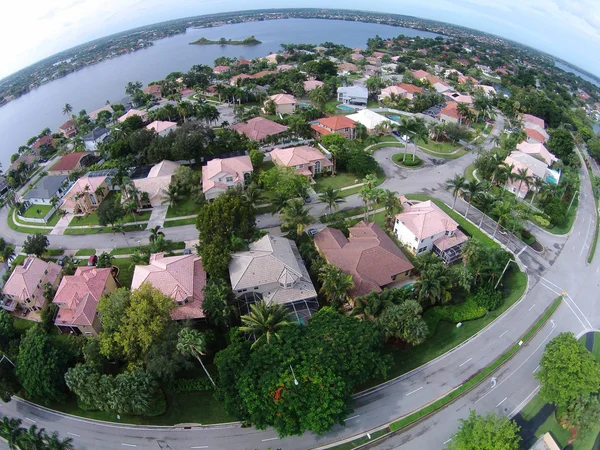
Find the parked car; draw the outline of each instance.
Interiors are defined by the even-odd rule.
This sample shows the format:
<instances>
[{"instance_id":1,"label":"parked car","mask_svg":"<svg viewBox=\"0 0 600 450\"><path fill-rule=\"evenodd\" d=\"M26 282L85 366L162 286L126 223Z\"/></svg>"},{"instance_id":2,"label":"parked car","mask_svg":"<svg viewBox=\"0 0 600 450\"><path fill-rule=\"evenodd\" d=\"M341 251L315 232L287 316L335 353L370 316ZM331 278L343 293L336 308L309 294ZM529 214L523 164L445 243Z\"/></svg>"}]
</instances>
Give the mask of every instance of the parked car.
<instances>
[{"instance_id":1,"label":"parked car","mask_svg":"<svg viewBox=\"0 0 600 450\"><path fill-rule=\"evenodd\" d=\"M313 236L317 234L318 232L317 230L313 228L310 228L306 230L306 232L308 235Z\"/></svg>"},{"instance_id":2,"label":"parked car","mask_svg":"<svg viewBox=\"0 0 600 450\"><path fill-rule=\"evenodd\" d=\"M192 249L190 248L185 248L183 254L186 255L190 255L192 253Z\"/></svg>"},{"instance_id":3,"label":"parked car","mask_svg":"<svg viewBox=\"0 0 600 450\"><path fill-rule=\"evenodd\" d=\"M68 257L65 255L63 255L58 258L57 262L59 266L64 266L65 262Z\"/></svg>"},{"instance_id":4,"label":"parked car","mask_svg":"<svg viewBox=\"0 0 600 450\"><path fill-rule=\"evenodd\" d=\"M87 264L89 266L96 266L97 264L98 256L94 254L89 257Z\"/></svg>"}]
</instances>

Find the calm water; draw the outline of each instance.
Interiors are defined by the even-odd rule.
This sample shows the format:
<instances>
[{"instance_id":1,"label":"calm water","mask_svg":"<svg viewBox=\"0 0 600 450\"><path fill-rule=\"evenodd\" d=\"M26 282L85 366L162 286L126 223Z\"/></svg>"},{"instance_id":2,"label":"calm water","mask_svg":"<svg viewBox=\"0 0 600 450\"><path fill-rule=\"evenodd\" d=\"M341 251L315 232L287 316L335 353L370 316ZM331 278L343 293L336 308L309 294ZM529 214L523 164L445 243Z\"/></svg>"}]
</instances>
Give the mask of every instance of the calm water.
<instances>
[{"instance_id":1,"label":"calm water","mask_svg":"<svg viewBox=\"0 0 600 450\"><path fill-rule=\"evenodd\" d=\"M64 103L71 103L75 113L83 109L89 112L104 105L106 101L117 102L125 95L124 88L128 81L141 81L145 85L150 81L162 79L169 73L175 71L187 71L193 64L205 64L212 65L214 60L220 56L254 58L266 55L279 49L281 43L320 43L329 41L353 47L365 47L367 39L378 34L384 38L393 37L402 34L409 36L436 37L436 34L402 27L343 21L331 21L316 19L288 19L284 20L245 23L205 29L189 29L186 33L158 41L152 47L97 64L45 85L0 108L0 161L4 168L8 167L11 155L32 136L37 134L46 127L56 130L66 119L62 114ZM242 39L253 35L263 43L250 47L212 45L208 46L188 45L200 37Z\"/></svg>"},{"instance_id":2,"label":"calm water","mask_svg":"<svg viewBox=\"0 0 600 450\"><path fill-rule=\"evenodd\" d=\"M558 61L555 61L555 66L565 71L572 73L593 84L599 87L600 87L600 83L596 80L579 71L576 69L566 65Z\"/></svg>"}]
</instances>

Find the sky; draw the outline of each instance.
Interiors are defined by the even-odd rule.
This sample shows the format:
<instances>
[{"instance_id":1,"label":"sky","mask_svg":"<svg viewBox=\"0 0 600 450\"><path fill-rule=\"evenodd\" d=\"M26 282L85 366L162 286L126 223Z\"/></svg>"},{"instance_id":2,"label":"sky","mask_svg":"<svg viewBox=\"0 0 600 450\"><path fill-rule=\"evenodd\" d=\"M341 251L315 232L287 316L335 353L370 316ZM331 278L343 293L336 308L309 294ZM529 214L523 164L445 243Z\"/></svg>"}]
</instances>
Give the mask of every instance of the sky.
<instances>
[{"instance_id":1,"label":"sky","mask_svg":"<svg viewBox=\"0 0 600 450\"><path fill-rule=\"evenodd\" d=\"M140 26L184 17L237 10L290 7L324 7L322 0L254 0L250 3L246 0L63 0L20 0L7 2L3 7L3 25L0 29L1 78L37 61L58 52L94 39ZM328 8L363 9L368 5L369 10L409 15L461 25L498 35L533 47L563 59L600 77L600 0L426 0L370 0L367 5L363 0L329 0L326 4Z\"/></svg>"}]
</instances>

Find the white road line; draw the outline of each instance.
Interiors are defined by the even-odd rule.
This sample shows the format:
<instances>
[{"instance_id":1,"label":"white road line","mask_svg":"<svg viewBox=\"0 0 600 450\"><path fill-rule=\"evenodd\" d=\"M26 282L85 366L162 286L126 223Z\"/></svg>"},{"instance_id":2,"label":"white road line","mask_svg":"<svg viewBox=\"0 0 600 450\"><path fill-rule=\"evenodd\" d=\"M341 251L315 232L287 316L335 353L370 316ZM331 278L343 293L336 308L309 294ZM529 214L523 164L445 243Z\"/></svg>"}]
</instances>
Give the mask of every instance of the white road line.
<instances>
[{"instance_id":1,"label":"white road line","mask_svg":"<svg viewBox=\"0 0 600 450\"><path fill-rule=\"evenodd\" d=\"M29 421L35 424L36 422L36 421L28 417L25 417L25 420Z\"/></svg>"},{"instance_id":2,"label":"white road line","mask_svg":"<svg viewBox=\"0 0 600 450\"><path fill-rule=\"evenodd\" d=\"M528 311L531 311L535 306L535 302L529 309Z\"/></svg>"},{"instance_id":3,"label":"white road line","mask_svg":"<svg viewBox=\"0 0 600 450\"><path fill-rule=\"evenodd\" d=\"M586 326L580 318L575 311L570 305L566 298L564 296L563 299L564 304L566 304L573 313L575 316L579 321L584 329L584 330L588 330Z\"/></svg>"},{"instance_id":4,"label":"white road line","mask_svg":"<svg viewBox=\"0 0 600 450\"><path fill-rule=\"evenodd\" d=\"M132 447L137 447L137 445L133 444L121 443L121 446Z\"/></svg>"},{"instance_id":5,"label":"white road line","mask_svg":"<svg viewBox=\"0 0 600 450\"><path fill-rule=\"evenodd\" d=\"M544 282L540 282L541 285L557 295L561 295L561 292L557 291L543 283Z\"/></svg>"},{"instance_id":6,"label":"white road line","mask_svg":"<svg viewBox=\"0 0 600 450\"><path fill-rule=\"evenodd\" d=\"M278 437L274 437L274 438L263 439L262 442L270 441L279 439Z\"/></svg>"},{"instance_id":7,"label":"white road line","mask_svg":"<svg viewBox=\"0 0 600 450\"><path fill-rule=\"evenodd\" d=\"M498 407L507 400L507 397L506 397L495 406Z\"/></svg>"},{"instance_id":8,"label":"white road line","mask_svg":"<svg viewBox=\"0 0 600 450\"><path fill-rule=\"evenodd\" d=\"M451 438L447 440L443 443L444 445L448 443L453 439Z\"/></svg>"},{"instance_id":9,"label":"white road line","mask_svg":"<svg viewBox=\"0 0 600 450\"><path fill-rule=\"evenodd\" d=\"M594 328L587 318L585 314L583 312L579 307L576 302L572 299L568 293L567 292L567 297L570 299L573 304L578 310L580 312L582 316L588 324L590 329L592 329Z\"/></svg>"},{"instance_id":10,"label":"white road line","mask_svg":"<svg viewBox=\"0 0 600 450\"><path fill-rule=\"evenodd\" d=\"M506 331L502 333L499 337L501 338L507 333L508 333L509 330L506 330Z\"/></svg>"},{"instance_id":11,"label":"white road line","mask_svg":"<svg viewBox=\"0 0 600 450\"><path fill-rule=\"evenodd\" d=\"M357 415L350 417L346 419L344 419L344 421L348 421L359 417L361 415Z\"/></svg>"},{"instance_id":12,"label":"white road line","mask_svg":"<svg viewBox=\"0 0 600 450\"><path fill-rule=\"evenodd\" d=\"M469 359L465 361L461 364L458 366L461 367L473 359L471 358L469 358Z\"/></svg>"},{"instance_id":13,"label":"white road line","mask_svg":"<svg viewBox=\"0 0 600 450\"><path fill-rule=\"evenodd\" d=\"M539 386L534 389L534 391L529 394L514 410L510 413L508 417L511 418L519 411L520 411L523 406L528 403L533 396L536 395L539 390Z\"/></svg>"},{"instance_id":14,"label":"white road line","mask_svg":"<svg viewBox=\"0 0 600 450\"><path fill-rule=\"evenodd\" d=\"M80 435L74 433L68 432L66 433L68 434L75 437L80 437Z\"/></svg>"},{"instance_id":15,"label":"white road line","mask_svg":"<svg viewBox=\"0 0 600 450\"><path fill-rule=\"evenodd\" d=\"M196 446L192 447L189 448L193 449L201 449L208 448L208 446Z\"/></svg>"},{"instance_id":16,"label":"white road line","mask_svg":"<svg viewBox=\"0 0 600 450\"><path fill-rule=\"evenodd\" d=\"M420 387L417 389L406 394L405 396L408 396L424 388L423 387L422 385L421 387Z\"/></svg>"},{"instance_id":17,"label":"white road line","mask_svg":"<svg viewBox=\"0 0 600 450\"><path fill-rule=\"evenodd\" d=\"M541 279L552 285L557 288L561 291L563 291L563 289L561 287L547 279L548 278L542 277L541 278Z\"/></svg>"},{"instance_id":18,"label":"white road line","mask_svg":"<svg viewBox=\"0 0 600 450\"><path fill-rule=\"evenodd\" d=\"M532 373L535 374L536 371L539 370L540 366L538 365L534 370Z\"/></svg>"}]
</instances>

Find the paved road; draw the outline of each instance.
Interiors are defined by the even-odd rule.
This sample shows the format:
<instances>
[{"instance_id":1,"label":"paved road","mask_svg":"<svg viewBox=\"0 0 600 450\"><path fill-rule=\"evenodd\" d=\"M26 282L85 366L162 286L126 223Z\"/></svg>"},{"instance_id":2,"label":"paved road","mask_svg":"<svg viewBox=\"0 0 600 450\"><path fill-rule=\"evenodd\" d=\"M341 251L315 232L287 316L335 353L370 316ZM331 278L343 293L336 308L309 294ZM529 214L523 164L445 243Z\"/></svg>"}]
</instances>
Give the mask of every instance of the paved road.
<instances>
[{"instance_id":1,"label":"paved road","mask_svg":"<svg viewBox=\"0 0 600 450\"><path fill-rule=\"evenodd\" d=\"M502 401L499 408L510 413L536 388L531 375L544 343L543 337L562 329L578 332L592 327L586 318L598 313L592 294L600 263L589 266L585 265L586 247L591 239L593 204L587 172L582 172L582 202L571 236L558 240L557 248L540 255L526 248L520 259L526 260L532 280L527 295L503 316L475 337L450 353L388 384L377 391L358 399L345 427L338 427L321 437L309 434L280 441L272 430L262 431L240 428L234 425L218 428L196 428L188 430L165 428L121 427L117 425L93 423L44 410L17 400L0 407L0 412L23 418L26 423L32 423L74 438L77 449L102 449L127 447L184 449L191 448L225 449L266 448L304 449L317 447L365 432L413 411L454 389L495 359L514 343L564 288L578 306L569 297L555 314L556 330L545 328L522 352L497 374L499 386L491 392L484 386L461 400L417 427L390 440L381 448L441 448L456 427L456 419L474 405L482 410L491 410ZM449 195L443 190L443 181L457 172L462 173L476 156L470 154L439 166L439 171L420 169L418 176L408 176L388 162L383 164L386 171L399 170L398 177L386 181L384 187L402 192L422 191L435 194L450 203ZM196 230L191 226L166 230L170 239L177 239ZM378 159L386 159L385 149L376 153ZM460 200L457 205L459 211L464 211L465 205ZM457 413L460 402L465 402L464 407ZM552 243L551 237L539 238ZM431 426L444 421L444 426ZM579 313L579 307L586 313Z\"/></svg>"}]
</instances>

